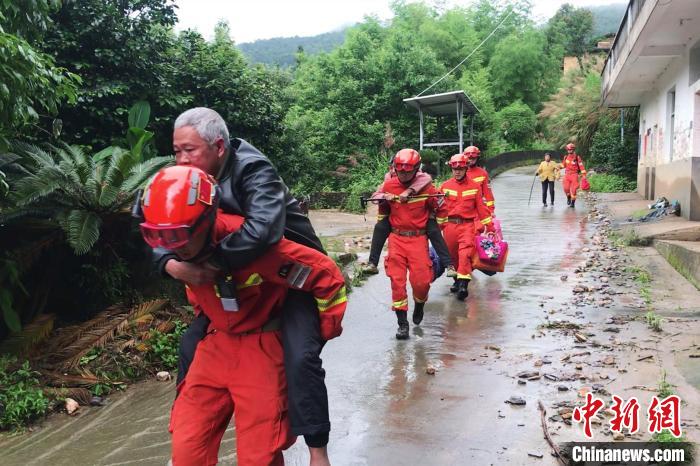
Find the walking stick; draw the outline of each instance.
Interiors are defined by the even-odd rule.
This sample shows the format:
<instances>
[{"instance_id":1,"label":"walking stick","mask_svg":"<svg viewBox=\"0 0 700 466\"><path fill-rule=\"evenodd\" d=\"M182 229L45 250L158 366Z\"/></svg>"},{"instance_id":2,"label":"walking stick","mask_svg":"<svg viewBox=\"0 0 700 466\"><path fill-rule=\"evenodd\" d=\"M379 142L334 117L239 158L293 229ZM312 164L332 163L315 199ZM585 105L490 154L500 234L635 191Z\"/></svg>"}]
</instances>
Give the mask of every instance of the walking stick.
<instances>
[{"instance_id":1,"label":"walking stick","mask_svg":"<svg viewBox=\"0 0 700 466\"><path fill-rule=\"evenodd\" d=\"M532 193L534 186L536 178L539 175L535 174L533 180L531 187L530 193L528 201L528 206L530 205Z\"/></svg>"}]
</instances>

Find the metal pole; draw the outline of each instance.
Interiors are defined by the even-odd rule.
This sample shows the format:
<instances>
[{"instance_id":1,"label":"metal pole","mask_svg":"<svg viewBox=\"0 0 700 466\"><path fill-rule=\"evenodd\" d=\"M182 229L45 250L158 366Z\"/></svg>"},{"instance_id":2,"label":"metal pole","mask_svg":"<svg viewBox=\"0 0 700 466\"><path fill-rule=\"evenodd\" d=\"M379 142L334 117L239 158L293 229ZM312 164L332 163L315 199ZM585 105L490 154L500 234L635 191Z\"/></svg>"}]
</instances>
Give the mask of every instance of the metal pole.
<instances>
[{"instance_id":1,"label":"metal pole","mask_svg":"<svg viewBox=\"0 0 700 466\"><path fill-rule=\"evenodd\" d=\"M424 132L424 121L422 108L419 105L418 111L419 109L419 120L420 124L419 141L419 150L423 150Z\"/></svg>"},{"instance_id":2,"label":"metal pole","mask_svg":"<svg viewBox=\"0 0 700 466\"><path fill-rule=\"evenodd\" d=\"M474 145L473 139L474 123L474 114L471 115L470 130L470 145Z\"/></svg>"},{"instance_id":3,"label":"metal pole","mask_svg":"<svg viewBox=\"0 0 700 466\"><path fill-rule=\"evenodd\" d=\"M461 153L463 150L463 131L462 108L462 102L459 100L456 101L457 119L457 126L459 141L459 152Z\"/></svg>"}]
</instances>

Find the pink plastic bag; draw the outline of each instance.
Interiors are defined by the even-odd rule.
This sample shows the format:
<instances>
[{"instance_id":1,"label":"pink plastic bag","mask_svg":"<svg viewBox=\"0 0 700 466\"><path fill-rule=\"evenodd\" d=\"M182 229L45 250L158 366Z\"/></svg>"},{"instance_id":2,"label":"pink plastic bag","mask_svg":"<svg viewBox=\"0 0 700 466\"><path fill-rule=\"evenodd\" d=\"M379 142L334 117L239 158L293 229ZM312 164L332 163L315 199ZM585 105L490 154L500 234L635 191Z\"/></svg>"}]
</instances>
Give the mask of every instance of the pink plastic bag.
<instances>
[{"instance_id":1,"label":"pink plastic bag","mask_svg":"<svg viewBox=\"0 0 700 466\"><path fill-rule=\"evenodd\" d=\"M501 264L507 256L508 250L508 243L501 239L502 235L500 231L500 224L498 227L498 232L492 236L482 235L477 235L475 238L476 255L481 263L497 265Z\"/></svg>"}]
</instances>

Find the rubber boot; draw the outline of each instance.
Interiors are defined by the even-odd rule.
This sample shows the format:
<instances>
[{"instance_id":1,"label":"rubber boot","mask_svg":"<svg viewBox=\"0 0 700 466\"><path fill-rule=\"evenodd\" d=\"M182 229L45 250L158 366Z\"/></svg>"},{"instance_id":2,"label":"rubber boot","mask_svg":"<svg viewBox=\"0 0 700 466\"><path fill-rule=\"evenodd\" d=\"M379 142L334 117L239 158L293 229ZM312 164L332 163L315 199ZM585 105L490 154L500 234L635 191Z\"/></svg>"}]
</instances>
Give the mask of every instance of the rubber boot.
<instances>
[{"instance_id":1,"label":"rubber boot","mask_svg":"<svg viewBox=\"0 0 700 466\"><path fill-rule=\"evenodd\" d=\"M396 334L396 339L400 340L404 340L409 338L409 324L407 318L407 311L395 311L397 316L398 328Z\"/></svg>"},{"instance_id":2,"label":"rubber boot","mask_svg":"<svg viewBox=\"0 0 700 466\"><path fill-rule=\"evenodd\" d=\"M452 293L456 293L458 289L458 281L455 277L453 284L450 288L450 292Z\"/></svg>"},{"instance_id":3,"label":"rubber boot","mask_svg":"<svg viewBox=\"0 0 700 466\"><path fill-rule=\"evenodd\" d=\"M468 285L470 280L466 279L458 279L457 299L461 301L465 300L468 296L469 295L468 290Z\"/></svg>"},{"instance_id":4,"label":"rubber boot","mask_svg":"<svg viewBox=\"0 0 700 466\"><path fill-rule=\"evenodd\" d=\"M572 199L570 204L570 208L575 208L575 204L576 200L574 199Z\"/></svg>"},{"instance_id":5,"label":"rubber boot","mask_svg":"<svg viewBox=\"0 0 700 466\"><path fill-rule=\"evenodd\" d=\"M567 195L567 205L569 205L570 207L571 203L571 196L569 195Z\"/></svg>"},{"instance_id":6,"label":"rubber boot","mask_svg":"<svg viewBox=\"0 0 700 466\"><path fill-rule=\"evenodd\" d=\"M414 304L414 308L412 316L413 324L418 325L422 322L424 315L424 307L425 303L421 303L417 302Z\"/></svg>"}]
</instances>

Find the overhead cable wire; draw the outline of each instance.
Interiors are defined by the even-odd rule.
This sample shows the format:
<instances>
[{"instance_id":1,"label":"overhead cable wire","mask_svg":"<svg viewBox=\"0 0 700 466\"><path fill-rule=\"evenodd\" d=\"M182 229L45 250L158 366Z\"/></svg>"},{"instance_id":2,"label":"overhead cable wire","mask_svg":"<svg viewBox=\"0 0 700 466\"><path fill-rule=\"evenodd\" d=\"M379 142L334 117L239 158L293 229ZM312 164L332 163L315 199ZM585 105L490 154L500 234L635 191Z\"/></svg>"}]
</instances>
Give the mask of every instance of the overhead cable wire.
<instances>
[{"instance_id":1,"label":"overhead cable wire","mask_svg":"<svg viewBox=\"0 0 700 466\"><path fill-rule=\"evenodd\" d=\"M513 12L513 9L511 8L507 15L503 19L491 32L469 55L453 68L438 80L420 93L415 97L419 97L439 83L443 80L463 64L493 35L503 24Z\"/></svg>"}]
</instances>

